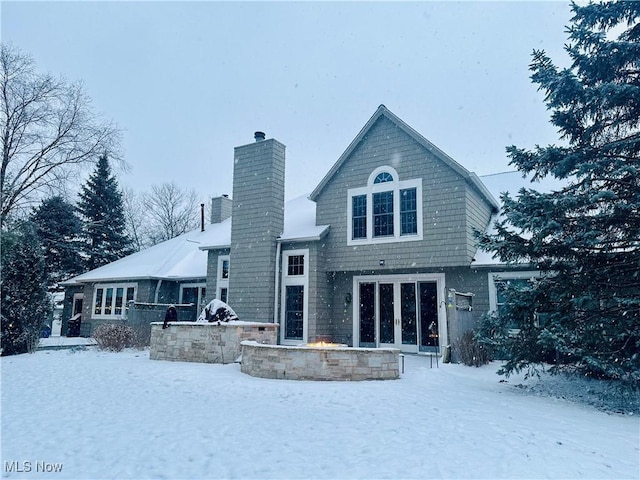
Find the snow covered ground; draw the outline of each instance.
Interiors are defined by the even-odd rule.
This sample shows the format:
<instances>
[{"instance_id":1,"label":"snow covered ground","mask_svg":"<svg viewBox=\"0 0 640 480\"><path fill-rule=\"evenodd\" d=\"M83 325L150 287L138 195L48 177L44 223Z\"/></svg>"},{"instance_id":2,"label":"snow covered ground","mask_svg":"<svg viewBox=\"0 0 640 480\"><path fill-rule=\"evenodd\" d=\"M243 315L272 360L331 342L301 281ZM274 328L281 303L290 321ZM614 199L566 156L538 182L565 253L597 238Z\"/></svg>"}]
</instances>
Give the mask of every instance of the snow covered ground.
<instances>
[{"instance_id":1,"label":"snow covered ground","mask_svg":"<svg viewBox=\"0 0 640 480\"><path fill-rule=\"evenodd\" d=\"M548 384L557 389L565 382L525 382L512 376L507 383L495 374L498 364L477 368L449 364L431 368L428 357L406 356L405 372L399 380L362 382L310 382L258 379L240 373L239 365L218 365L151 361L147 351L104 352L81 348L41 352L2 358L2 478L144 479L257 478L584 478L638 479L640 475L640 415L607 412L585 402L590 392L565 389L584 401L578 402L545 394Z\"/></svg>"},{"instance_id":2,"label":"snow covered ground","mask_svg":"<svg viewBox=\"0 0 640 480\"><path fill-rule=\"evenodd\" d=\"M83 346L96 346L97 342L92 338L59 336L59 335L40 339L38 348L43 350L52 349L59 349Z\"/></svg>"}]
</instances>

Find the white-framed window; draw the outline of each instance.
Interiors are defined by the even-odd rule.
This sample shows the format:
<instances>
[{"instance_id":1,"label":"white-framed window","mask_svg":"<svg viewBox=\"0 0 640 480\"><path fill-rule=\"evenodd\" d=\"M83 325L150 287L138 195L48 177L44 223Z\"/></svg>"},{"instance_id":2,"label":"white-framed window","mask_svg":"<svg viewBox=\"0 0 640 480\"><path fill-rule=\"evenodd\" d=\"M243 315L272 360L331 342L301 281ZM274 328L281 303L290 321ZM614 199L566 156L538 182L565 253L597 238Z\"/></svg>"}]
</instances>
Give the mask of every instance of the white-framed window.
<instances>
[{"instance_id":1,"label":"white-framed window","mask_svg":"<svg viewBox=\"0 0 640 480\"><path fill-rule=\"evenodd\" d=\"M366 187L348 189L347 220L347 245L355 245L369 243L383 243L422 240L423 236L422 207L422 179L400 180L397 172L391 166L383 166L375 169L370 175Z\"/></svg>"},{"instance_id":2,"label":"white-framed window","mask_svg":"<svg viewBox=\"0 0 640 480\"><path fill-rule=\"evenodd\" d=\"M540 277L541 273L540 271L513 271L509 272L490 272L488 275L489 305L489 312L498 312L505 301L504 295L500 286L505 284L512 285L525 285L533 279Z\"/></svg>"},{"instance_id":3,"label":"white-framed window","mask_svg":"<svg viewBox=\"0 0 640 480\"><path fill-rule=\"evenodd\" d=\"M198 314L204 308L206 296L206 283L188 283L184 284L181 284L180 289L179 304L188 304L192 303L196 305L198 309Z\"/></svg>"},{"instance_id":4,"label":"white-framed window","mask_svg":"<svg viewBox=\"0 0 640 480\"><path fill-rule=\"evenodd\" d=\"M221 301L227 303L228 297L229 280L230 268L230 255L222 255L218 257L217 281L216 284L216 298Z\"/></svg>"},{"instance_id":5,"label":"white-framed window","mask_svg":"<svg viewBox=\"0 0 640 480\"><path fill-rule=\"evenodd\" d=\"M489 280L488 284L489 296L489 311L492 313L499 313L501 307L505 304L506 299L502 287L507 285L511 286L526 285L534 279L541 276L541 271L512 271L510 272L491 272L488 274ZM510 330L511 334L515 334L520 331L515 320L510 323ZM536 322L538 317L536 314Z\"/></svg>"},{"instance_id":6,"label":"white-framed window","mask_svg":"<svg viewBox=\"0 0 640 480\"><path fill-rule=\"evenodd\" d=\"M303 249L283 251L282 287L281 300L281 344L297 344L306 342L308 334L308 311L309 277L308 273L309 267L309 249Z\"/></svg>"},{"instance_id":7,"label":"white-framed window","mask_svg":"<svg viewBox=\"0 0 640 480\"><path fill-rule=\"evenodd\" d=\"M92 307L92 318L100 318L104 319L111 318L118 318L126 316L128 302L136 299L137 283L129 283L125 284L95 284Z\"/></svg>"}]
</instances>

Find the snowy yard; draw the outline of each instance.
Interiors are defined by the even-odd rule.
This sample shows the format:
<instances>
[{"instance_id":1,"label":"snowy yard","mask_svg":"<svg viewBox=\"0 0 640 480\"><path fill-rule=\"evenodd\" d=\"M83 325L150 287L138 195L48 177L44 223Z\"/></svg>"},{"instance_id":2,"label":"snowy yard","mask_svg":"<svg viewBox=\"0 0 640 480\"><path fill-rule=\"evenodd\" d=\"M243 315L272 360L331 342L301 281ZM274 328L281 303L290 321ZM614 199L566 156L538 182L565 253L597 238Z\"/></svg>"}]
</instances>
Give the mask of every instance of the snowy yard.
<instances>
[{"instance_id":1,"label":"snowy yard","mask_svg":"<svg viewBox=\"0 0 640 480\"><path fill-rule=\"evenodd\" d=\"M636 414L607 413L589 405L537 393L544 389L514 378L505 383L495 374L497 364L478 369L453 364L430 368L429 358L408 356L401 380L361 382L306 382L258 379L241 374L239 366L150 361L148 351L101 352L90 349L82 351L56 350L2 358L2 458L3 478L141 479L146 478L540 478L638 478L640 474L640 417ZM56 474L36 471L57 468L62 470Z\"/></svg>"}]
</instances>

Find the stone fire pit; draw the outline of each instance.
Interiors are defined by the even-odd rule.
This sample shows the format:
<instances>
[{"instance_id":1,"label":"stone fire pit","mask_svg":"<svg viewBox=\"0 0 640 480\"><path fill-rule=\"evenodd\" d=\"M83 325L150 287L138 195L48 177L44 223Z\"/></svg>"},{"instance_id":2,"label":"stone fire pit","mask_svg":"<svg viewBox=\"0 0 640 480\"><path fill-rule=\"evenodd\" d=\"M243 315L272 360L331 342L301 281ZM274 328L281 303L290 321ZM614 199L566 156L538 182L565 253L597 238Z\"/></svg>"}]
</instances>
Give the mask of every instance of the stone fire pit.
<instances>
[{"instance_id":1,"label":"stone fire pit","mask_svg":"<svg viewBox=\"0 0 640 480\"><path fill-rule=\"evenodd\" d=\"M353 348L337 344L327 344L323 342L298 346L271 345L258 343L254 341L243 341L241 371L249 375L263 378L305 380L337 380L346 381L399 379L399 350L380 348Z\"/></svg>"}]
</instances>

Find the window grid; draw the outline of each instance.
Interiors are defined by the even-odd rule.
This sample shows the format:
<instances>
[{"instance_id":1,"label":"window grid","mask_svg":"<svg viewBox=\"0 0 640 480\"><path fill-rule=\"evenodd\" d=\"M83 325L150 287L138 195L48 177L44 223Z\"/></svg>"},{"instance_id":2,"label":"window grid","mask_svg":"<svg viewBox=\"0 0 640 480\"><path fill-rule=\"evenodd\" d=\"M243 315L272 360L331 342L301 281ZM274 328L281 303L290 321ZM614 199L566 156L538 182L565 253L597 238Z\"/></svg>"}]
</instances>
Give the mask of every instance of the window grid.
<instances>
[{"instance_id":1,"label":"window grid","mask_svg":"<svg viewBox=\"0 0 640 480\"><path fill-rule=\"evenodd\" d=\"M401 235L409 235L417 233L417 197L415 188L405 189L400 191L400 207Z\"/></svg>"},{"instance_id":2,"label":"window grid","mask_svg":"<svg viewBox=\"0 0 640 480\"><path fill-rule=\"evenodd\" d=\"M373 212L374 230L373 235L374 237L387 236L393 236L394 232L394 214L393 191L373 193Z\"/></svg>"},{"instance_id":3,"label":"window grid","mask_svg":"<svg viewBox=\"0 0 640 480\"><path fill-rule=\"evenodd\" d=\"M122 313L123 292L123 288L117 288L116 291L115 312L116 315L121 315Z\"/></svg>"},{"instance_id":4,"label":"window grid","mask_svg":"<svg viewBox=\"0 0 640 480\"><path fill-rule=\"evenodd\" d=\"M416 178L400 181L396 171L391 166L383 166L375 169L369 176L366 186L348 189L347 204L347 244L352 245L414 241L423 239L422 179Z\"/></svg>"},{"instance_id":5,"label":"window grid","mask_svg":"<svg viewBox=\"0 0 640 480\"><path fill-rule=\"evenodd\" d=\"M228 255L222 255L218 257L218 269L216 283L216 298L227 304L230 272L230 259Z\"/></svg>"},{"instance_id":6,"label":"window grid","mask_svg":"<svg viewBox=\"0 0 640 480\"><path fill-rule=\"evenodd\" d=\"M285 339L294 340L303 340L304 305L304 286L300 285L286 286L285 320Z\"/></svg>"},{"instance_id":7,"label":"window grid","mask_svg":"<svg viewBox=\"0 0 640 480\"><path fill-rule=\"evenodd\" d=\"M393 182L394 180L393 176L390 173L386 172L381 172L375 178L373 183L376 184L384 183L389 182Z\"/></svg>"},{"instance_id":8,"label":"window grid","mask_svg":"<svg viewBox=\"0 0 640 480\"><path fill-rule=\"evenodd\" d=\"M353 214L352 223L352 238L354 239L367 238L367 206L366 195L359 195L352 198L352 210Z\"/></svg>"},{"instance_id":9,"label":"window grid","mask_svg":"<svg viewBox=\"0 0 640 480\"><path fill-rule=\"evenodd\" d=\"M127 310L127 306L129 302L134 300L135 294L135 286L130 285L97 285L95 291L94 300L92 308L93 313L93 317L119 317L126 314Z\"/></svg>"},{"instance_id":10,"label":"window grid","mask_svg":"<svg viewBox=\"0 0 640 480\"><path fill-rule=\"evenodd\" d=\"M222 261L222 265L221 278L224 279L228 279L229 277L229 260L224 260Z\"/></svg>"},{"instance_id":11,"label":"window grid","mask_svg":"<svg viewBox=\"0 0 640 480\"><path fill-rule=\"evenodd\" d=\"M288 267L287 272L289 276L297 276L304 275L304 255L289 255L288 258Z\"/></svg>"}]
</instances>

